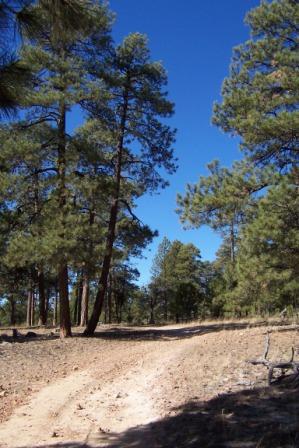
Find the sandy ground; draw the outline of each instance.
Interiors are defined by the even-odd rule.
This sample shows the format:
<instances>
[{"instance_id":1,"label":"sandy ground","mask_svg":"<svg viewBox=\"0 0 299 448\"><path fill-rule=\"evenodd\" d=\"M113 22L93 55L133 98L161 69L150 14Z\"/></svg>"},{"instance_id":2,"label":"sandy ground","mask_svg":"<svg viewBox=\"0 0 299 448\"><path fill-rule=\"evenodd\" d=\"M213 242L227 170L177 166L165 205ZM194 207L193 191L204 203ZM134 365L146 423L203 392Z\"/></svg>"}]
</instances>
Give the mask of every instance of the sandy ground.
<instances>
[{"instance_id":1,"label":"sandy ground","mask_svg":"<svg viewBox=\"0 0 299 448\"><path fill-rule=\"evenodd\" d=\"M246 360L261 357L266 331L271 331L270 359L289 359L290 346L299 347L298 329L290 327L253 325L241 323L185 325L149 328L105 327L92 339L76 337L61 342L54 334L40 334L37 338L0 343L0 448L41 447L112 447L116 448L201 447L249 448L254 447L299 447L299 392L265 387L267 372L263 367L249 365Z\"/></svg>"}]
</instances>

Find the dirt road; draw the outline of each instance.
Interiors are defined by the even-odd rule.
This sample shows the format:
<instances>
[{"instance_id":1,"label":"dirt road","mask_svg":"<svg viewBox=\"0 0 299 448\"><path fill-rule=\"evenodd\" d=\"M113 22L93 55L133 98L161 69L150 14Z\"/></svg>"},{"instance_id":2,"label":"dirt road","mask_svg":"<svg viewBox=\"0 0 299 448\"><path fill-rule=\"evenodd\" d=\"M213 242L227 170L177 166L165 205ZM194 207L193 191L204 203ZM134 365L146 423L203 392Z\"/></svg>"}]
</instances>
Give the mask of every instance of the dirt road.
<instances>
[{"instance_id":1,"label":"dirt road","mask_svg":"<svg viewBox=\"0 0 299 448\"><path fill-rule=\"evenodd\" d=\"M262 367L251 367L245 362L249 358L258 357L262 352L265 327L249 328L247 324L223 325L203 325L164 327L141 330L121 328L102 331L97 339L89 340L78 338L62 343L55 340L35 341L15 347L5 346L9 360L13 358L11 350L15 349L18 357L23 351L27 353L28 365L23 361L23 383L28 384L30 372L36 376L35 365L38 361L35 354L37 344L43 344L46 351L55 344L60 344L57 369L63 365L62 374L55 377L44 373L43 382L27 399L27 403L16 408L11 416L0 425L0 448L41 447L59 446L64 447L135 447L139 448L198 446L199 439L195 437L180 439L183 427L177 428L176 419L180 417L179 423L185 425L201 414L202 428L196 422L197 433L204 435L207 431L205 424L208 413L203 407L213 399L223 399L224 393L233 396L264 385L266 373ZM297 331L274 332L271 338L272 357L287 355L290 345L298 344ZM43 362L43 372L51 371L51 360L48 355ZM222 419L231 413L227 401L222 410ZM294 408L290 419L299 417L298 410ZM235 446L226 441L226 445L214 444L201 446ZM22 382L22 369L19 365L19 377ZM195 403L198 411L192 412ZM2 352L1 360L6 359Z\"/></svg>"}]
</instances>

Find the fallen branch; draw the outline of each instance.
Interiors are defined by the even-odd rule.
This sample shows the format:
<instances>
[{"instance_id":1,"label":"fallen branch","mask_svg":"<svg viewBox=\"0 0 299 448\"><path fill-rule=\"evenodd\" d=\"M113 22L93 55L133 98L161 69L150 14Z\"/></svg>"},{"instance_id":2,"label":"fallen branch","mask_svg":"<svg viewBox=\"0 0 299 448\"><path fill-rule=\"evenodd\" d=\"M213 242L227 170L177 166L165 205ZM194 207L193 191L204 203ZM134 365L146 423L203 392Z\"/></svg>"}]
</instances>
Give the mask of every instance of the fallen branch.
<instances>
[{"instance_id":1,"label":"fallen branch","mask_svg":"<svg viewBox=\"0 0 299 448\"><path fill-rule=\"evenodd\" d=\"M268 360L267 357L269 352L270 344L270 337L268 332L265 341L265 347L263 357L256 360L248 360L247 362L253 365L264 365L269 370L268 375L268 384L270 385L277 384L285 380L287 380L288 383L299 384L299 362L294 361L294 355L295 351L293 346L291 349L291 357L289 361L285 361L273 362ZM281 372L278 377L274 377L274 370L280 370ZM286 371L293 371L293 374L286 375Z\"/></svg>"}]
</instances>

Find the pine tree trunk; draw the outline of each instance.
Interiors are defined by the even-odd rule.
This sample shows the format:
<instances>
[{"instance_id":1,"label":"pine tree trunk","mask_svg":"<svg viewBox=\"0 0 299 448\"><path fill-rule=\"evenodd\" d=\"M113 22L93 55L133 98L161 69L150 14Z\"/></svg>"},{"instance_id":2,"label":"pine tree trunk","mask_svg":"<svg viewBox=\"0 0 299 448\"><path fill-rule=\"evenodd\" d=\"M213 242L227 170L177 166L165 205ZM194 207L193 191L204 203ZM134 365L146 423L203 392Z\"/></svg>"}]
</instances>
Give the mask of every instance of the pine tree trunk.
<instances>
[{"instance_id":1,"label":"pine tree trunk","mask_svg":"<svg viewBox=\"0 0 299 448\"><path fill-rule=\"evenodd\" d=\"M82 298L81 313L80 326L84 326L87 324L88 318L88 314L89 294L89 282L88 275L84 272L83 279L83 283Z\"/></svg>"},{"instance_id":2,"label":"pine tree trunk","mask_svg":"<svg viewBox=\"0 0 299 448\"><path fill-rule=\"evenodd\" d=\"M39 298L39 315L38 324L39 326L44 325L46 325L47 321L46 308L46 298L45 287L44 274L42 270L43 269L39 269L37 275L38 284Z\"/></svg>"},{"instance_id":3,"label":"pine tree trunk","mask_svg":"<svg viewBox=\"0 0 299 448\"><path fill-rule=\"evenodd\" d=\"M110 274L109 279L109 287L107 299L108 301L108 323L111 324L112 322L112 277Z\"/></svg>"},{"instance_id":4,"label":"pine tree trunk","mask_svg":"<svg viewBox=\"0 0 299 448\"><path fill-rule=\"evenodd\" d=\"M13 294L10 297L10 325L15 326L16 324L15 304L15 300Z\"/></svg>"},{"instance_id":5,"label":"pine tree trunk","mask_svg":"<svg viewBox=\"0 0 299 448\"><path fill-rule=\"evenodd\" d=\"M57 316L58 300L58 289L56 285L55 288L55 296L54 301L53 318L53 326L56 326L57 324Z\"/></svg>"},{"instance_id":6,"label":"pine tree trunk","mask_svg":"<svg viewBox=\"0 0 299 448\"><path fill-rule=\"evenodd\" d=\"M122 320L122 304L120 304L119 309L119 314L118 323L121 324Z\"/></svg>"},{"instance_id":7,"label":"pine tree trunk","mask_svg":"<svg viewBox=\"0 0 299 448\"><path fill-rule=\"evenodd\" d=\"M168 294L164 293L164 319L167 323L168 317L168 300L167 295Z\"/></svg>"},{"instance_id":8,"label":"pine tree trunk","mask_svg":"<svg viewBox=\"0 0 299 448\"><path fill-rule=\"evenodd\" d=\"M108 279L110 268L112 256L113 247L115 236L115 231L117 219L118 203L116 199L112 207L111 206L110 215L108 236L106 242L106 247L104 259L97 294L95 300L94 307L90 319L84 332L85 335L91 336L93 335L99 320L106 292Z\"/></svg>"},{"instance_id":9,"label":"pine tree trunk","mask_svg":"<svg viewBox=\"0 0 299 448\"><path fill-rule=\"evenodd\" d=\"M155 310L151 309L150 320L149 319L149 324L155 324L154 311Z\"/></svg>"},{"instance_id":10,"label":"pine tree trunk","mask_svg":"<svg viewBox=\"0 0 299 448\"><path fill-rule=\"evenodd\" d=\"M35 323L35 300L36 302L35 297L35 292L33 289L32 293L31 310L31 322L30 326L33 327Z\"/></svg>"},{"instance_id":11,"label":"pine tree trunk","mask_svg":"<svg viewBox=\"0 0 299 448\"><path fill-rule=\"evenodd\" d=\"M104 305L104 323L107 324L108 318L108 298L106 293L106 295Z\"/></svg>"},{"instance_id":12,"label":"pine tree trunk","mask_svg":"<svg viewBox=\"0 0 299 448\"><path fill-rule=\"evenodd\" d=\"M68 269L66 264L62 263L59 269L58 276L58 287L59 291L60 309L60 338L71 337L71 327L70 312L68 294Z\"/></svg>"},{"instance_id":13,"label":"pine tree trunk","mask_svg":"<svg viewBox=\"0 0 299 448\"><path fill-rule=\"evenodd\" d=\"M83 287L83 282L82 278L81 278L79 286L78 297L77 313L76 318L76 325L80 326L81 315L82 305Z\"/></svg>"},{"instance_id":14,"label":"pine tree trunk","mask_svg":"<svg viewBox=\"0 0 299 448\"><path fill-rule=\"evenodd\" d=\"M32 315L31 317L32 307L33 296L32 285L30 281L28 292L27 304L27 308L26 323L28 327L30 327L32 323Z\"/></svg>"},{"instance_id":15,"label":"pine tree trunk","mask_svg":"<svg viewBox=\"0 0 299 448\"><path fill-rule=\"evenodd\" d=\"M50 290L48 287L46 290L46 307L45 311L46 315L46 322L48 318L49 309L50 295Z\"/></svg>"},{"instance_id":16,"label":"pine tree trunk","mask_svg":"<svg viewBox=\"0 0 299 448\"><path fill-rule=\"evenodd\" d=\"M114 198L110 210L110 214L107 238L106 237L105 253L97 292L94 305L93 311L84 333L87 337L93 335L99 320L101 314L106 292L112 257L118 211L121 177L123 151L123 147L125 132L125 127L127 118L128 100L129 91L127 90L124 95L124 101L120 129L120 138L117 147L117 158L115 170L115 189Z\"/></svg>"},{"instance_id":17,"label":"pine tree trunk","mask_svg":"<svg viewBox=\"0 0 299 448\"><path fill-rule=\"evenodd\" d=\"M230 230L230 249L231 261L234 265L235 263L235 239L234 224L234 220L231 221Z\"/></svg>"},{"instance_id":18,"label":"pine tree trunk","mask_svg":"<svg viewBox=\"0 0 299 448\"><path fill-rule=\"evenodd\" d=\"M80 325L81 309L82 298L83 290L83 281L81 272L77 275L78 281L77 279L76 292L75 305L74 310L73 321L75 325Z\"/></svg>"},{"instance_id":19,"label":"pine tree trunk","mask_svg":"<svg viewBox=\"0 0 299 448\"><path fill-rule=\"evenodd\" d=\"M60 101L59 113L60 117L58 125L58 183L59 205L61 213L61 237L63 241L65 238L65 225L66 227L65 213L67 192L66 185L66 108L64 100ZM68 270L67 261L64 255L62 255L59 265L58 272L58 285L60 305L60 337L62 338L71 336L71 324L68 289Z\"/></svg>"},{"instance_id":20,"label":"pine tree trunk","mask_svg":"<svg viewBox=\"0 0 299 448\"><path fill-rule=\"evenodd\" d=\"M79 297L79 288L77 284L76 291L75 300L73 314L73 325L75 325L77 320L78 305Z\"/></svg>"}]
</instances>

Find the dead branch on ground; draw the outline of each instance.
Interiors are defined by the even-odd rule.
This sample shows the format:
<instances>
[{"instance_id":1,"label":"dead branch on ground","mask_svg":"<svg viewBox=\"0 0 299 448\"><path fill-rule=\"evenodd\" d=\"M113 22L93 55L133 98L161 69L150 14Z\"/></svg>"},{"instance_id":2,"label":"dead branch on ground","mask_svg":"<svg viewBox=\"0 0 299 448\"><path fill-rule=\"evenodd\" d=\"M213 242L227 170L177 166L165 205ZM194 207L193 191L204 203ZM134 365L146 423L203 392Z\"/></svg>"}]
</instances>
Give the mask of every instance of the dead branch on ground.
<instances>
[{"instance_id":1,"label":"dead branch on ground","mask_svg":"<svg viewBox=\"0 0 299 448\"><path fill-rule=\"evenodd\" d=\"M246 361L253 365L264 365L268 370L268 385L278 384L283 382L295 386L299 386L299 362L294 361L294 357L295 351L293 346L291 349L291 357L289 361L282 361L274 362L267 359L270 347L270 336L268 331L265 341L265 345L264 352L262 357L256 360L252 360ZM274 373L276 370L280 370L280 375L274 377ZM285 374L290 371L294 373L286 375Z\"/></svg>"}]
</instances>

